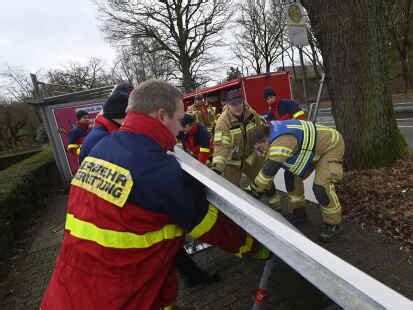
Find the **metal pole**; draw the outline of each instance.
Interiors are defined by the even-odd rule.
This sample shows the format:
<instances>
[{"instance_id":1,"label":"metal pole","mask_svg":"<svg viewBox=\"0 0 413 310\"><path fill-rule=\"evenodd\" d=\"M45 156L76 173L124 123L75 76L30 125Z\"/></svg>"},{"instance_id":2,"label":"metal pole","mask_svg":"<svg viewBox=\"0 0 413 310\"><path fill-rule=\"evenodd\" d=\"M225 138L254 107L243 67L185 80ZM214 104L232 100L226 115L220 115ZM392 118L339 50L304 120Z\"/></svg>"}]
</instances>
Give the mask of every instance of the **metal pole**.
<instances>
[{"instance_id":1,"label":"metal pole","mask_svg":"<svg viewBox=\"0 0 413 310\"><path fill-rule=\"evenodd\" d=\"M319 87L316 100L315 107L313 114L310 119L311 121L316 122L319 108L319 104L321 97L323 86L325 79L325 73L322 73L322 77L321 78Z\"/></svg>"},{"instance_id":2,"label":"metal pole","mask_svg":"<svg viewBox=\"0 0 413 310\"><path fill-rule=\"evenodd\" d=\"M303 91L304 103L307 108L308 112L309 110L308 100L307 93L307 78L306 69L304 63L302 47L301 45L299 48L299 53L300 59L303 75L302 79L303 83Z\"/></svg>"},{"instance_id":3,"label":"metal pole","mask_svg":"<svg viewBox=\"0 0 413 310\"><path fill-rule=\"evenodd\" d=\"M256 292L256 295L254 303L252 310L257 310L261 309L264 304L265 299L267 295L267 291L269 279L273 272L276 267L278 261L280 260L275 256L273 254L272 258L265 263L264 269L260 280L259 287Z\"/></svg>"}]
</instances>

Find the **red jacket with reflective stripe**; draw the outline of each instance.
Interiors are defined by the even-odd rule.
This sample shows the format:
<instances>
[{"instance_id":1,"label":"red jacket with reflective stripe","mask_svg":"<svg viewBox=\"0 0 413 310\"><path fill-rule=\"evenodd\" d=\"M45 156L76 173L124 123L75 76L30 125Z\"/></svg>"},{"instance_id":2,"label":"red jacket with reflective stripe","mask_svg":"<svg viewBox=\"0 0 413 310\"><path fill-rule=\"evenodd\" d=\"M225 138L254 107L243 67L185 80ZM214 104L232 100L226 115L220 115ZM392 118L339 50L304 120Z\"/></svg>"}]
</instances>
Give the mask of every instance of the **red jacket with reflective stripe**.
<instances>
[{"instance_id":1,"label":"red jacket with reflective stripe","mask_svg":"<svg viewBox=\"0 0 413 310\"><path fill-rule=\"evenodd\" d=\"M211 152L210 151L210 144L209 135L207 130L202 124L194 123L191 129L187 134L183 133L179 136L184 146L184 150L188 151L200 161L200 162L205 164L207 161Z\"/></svg>"},{"instance_id":2,"label":"red jacket with reflective stripe","mask_svg":"<svg viewBox=\"0 0 413 310\"><path fill-rule=\"evenodd\" d=\"M165 161L158 162L158 158L166 158L165 150L170 148L176 140L160 124L150 117L132 114L125 119L126 132L116 132L103 139L84 160L73 180L69 197L65 236L55 269L41 305L42 310L55 309L129 309L156 310L174 303L177 295L177 284L174 261L177 250L182 245L184 230L191 231L191 235L218 246L225 250L242 256L260 253L263 248L240 228L213 207L208 206L203 187L188 177L181 182L182 172L173 170L180 166L172 156ZM158 155L153 147L147 155L144 147L128 145L134 141L147 141L148 145L153 145L155 140L163 150ZM174 162L171 173L159 178L158 171L169 171L165 164ZM136 160L129 168L124 158ZM178 182L183 184L184 189L176 187ZM148 137L136 137L138 133ZM176 178L176 182L171 182L169 178ZM128 124L133 127L127 130ZM171 139L162 140L165 136ZM127 140L119 140L121 136Z\"/></svg>"},{"instance_id":3,"label":"red jacket with reflective stripe","mask_svg":"<svg viewBox=\"0 0 413 310\"><path fill-rule=\"evenodd\" d=\"M275 120L276 121L286 120L293 119L298 119L305 120L306 118L304 113L297 103L295 101L288 99L281 99L272 105L271 109L268 113L266 118L268 122Z\"/></svg>"}]
</instances>

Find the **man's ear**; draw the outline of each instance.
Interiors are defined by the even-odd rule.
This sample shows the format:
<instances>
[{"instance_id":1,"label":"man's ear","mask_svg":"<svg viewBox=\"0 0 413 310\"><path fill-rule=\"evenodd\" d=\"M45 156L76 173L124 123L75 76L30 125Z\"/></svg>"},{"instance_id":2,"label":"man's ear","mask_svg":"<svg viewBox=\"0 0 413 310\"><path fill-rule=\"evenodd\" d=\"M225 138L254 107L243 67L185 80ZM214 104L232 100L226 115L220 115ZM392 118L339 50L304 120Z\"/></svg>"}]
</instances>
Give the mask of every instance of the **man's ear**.
<instances>
[{"instance_id":1,"label":"man's ear","mask_svg":"<svg viewBox=\"0 0 413 310\"><path fill-rule=\"evenodd\" d=\"M167 111L166 113L165 109L161 109L163 108L159 109L157 113L158 113L159 120L162 122L164 121L166 116L167 116Z\"/></svg>"}]
</instances>

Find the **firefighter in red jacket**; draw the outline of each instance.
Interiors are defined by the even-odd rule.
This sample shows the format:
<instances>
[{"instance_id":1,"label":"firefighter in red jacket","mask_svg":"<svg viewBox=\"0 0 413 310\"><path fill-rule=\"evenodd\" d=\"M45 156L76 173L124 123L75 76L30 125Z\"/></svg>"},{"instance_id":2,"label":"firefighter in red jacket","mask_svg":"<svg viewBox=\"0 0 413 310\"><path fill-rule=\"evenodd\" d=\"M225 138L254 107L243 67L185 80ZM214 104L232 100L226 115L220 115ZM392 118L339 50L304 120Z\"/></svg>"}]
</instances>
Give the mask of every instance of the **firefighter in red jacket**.
<instances>
[{"instance_id":1,"label":"firefighter in red jacket","mask_svg":"<svg viewBox=\"0 0 413 310\"><path fill-rule=\"evenodd\" d=\"M196 158L205 165L208 160L210 153L210 144L209 135L207 129L202 125L196 122L193 116L186 113L183 119L182 118L181 124L183 129L180 133L178 137L182 144L185 151L189 153Z\"/></svg>"},{"instance_id":2,"label":"firefighter in red jacket","mask_svg":"<svg viewBox=\"0 0 413 310\"><path fill-rule=\"evenodd\" d=\"M99 113L95 119L94 127L85 138L79 155L80 163L89 154L92 149L99 141L112 132L119 130L126 114L126 109L130 92L133 90L133 86L127 83L122 83L115 86L111 94L105 102L103 106L103 113Z\"/></svg>"},{"instance_id":3,"label":"firefighter in red jacket","mask_svg":"<svg viewBox=\"0 0 413 310\"><path fill-rule=\"evenodd\" d=\"M305 120L305 114L296 102L292 100L288 99L280 99L278 102L276 99L277 96L275 92L271 87L264 88L264 98L268 105L268 112L265 117L268 122L275 121L287 120L292 119L296 119Z\"/></svg>"},{"instance_id":4,"label":"firefighter in red jacket","mask_svg":"<svg viewBox=\"0 0 413 310\"><path fill-rule=\"evenodd\" d=\"M77 120L76 125L73 130L68 133L69 139L67 147L67 151L72 154L79 155L82 144L84 139L89 131L89 113L83 110L78 110L76 113L76 118Z\"/></svg>"},{"instance_id":5,"label":"firefighter in red jacket","mask_svg":"<svg viewBox=\"0 0 413 310\"><path fill-rule=\"evenodd\" d=\"M100 309L149 310L172 309L177 296L178 285L175 270L175 256L183 241L185 234L217 246L240 257L249 256L268 259L269 251L215 208L207 202L203 186L182 170L177 160L167 151L173 149L181 126L180 122L184 115L184 108L181 91L163 81L150 80L143 83L130 94L127 115L121 128L101 140L83 161L72 181L63 244L51 279L41 304L41 310L58 309Z\"/></svg>"}]
</instances>

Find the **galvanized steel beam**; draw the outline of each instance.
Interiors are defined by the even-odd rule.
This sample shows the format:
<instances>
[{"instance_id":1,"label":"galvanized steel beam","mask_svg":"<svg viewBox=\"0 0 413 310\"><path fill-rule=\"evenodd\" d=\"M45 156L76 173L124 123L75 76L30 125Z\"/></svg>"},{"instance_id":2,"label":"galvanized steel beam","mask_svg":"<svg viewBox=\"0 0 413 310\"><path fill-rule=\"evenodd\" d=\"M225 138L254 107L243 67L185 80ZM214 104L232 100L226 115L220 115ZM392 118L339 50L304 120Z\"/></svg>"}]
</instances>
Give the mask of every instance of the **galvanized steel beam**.
<instances>
[{"instance_id":1,"label":"galvanized steel beam","mask_svg":"<svg viewBox=\"0 0 413 310\"><path fill-rule=\"evenodd\" d=\"M225 214L258 240L310 282L318 288L339 305L346 309L394 309L401 310L413 309L413 302L370 276L321 247L307 238L291 226L283 217L209 169L195 160L181 149L175 148L176 155L183 169L206 186L208 200L215 205Z\"/></svg>"}]
</instances>

